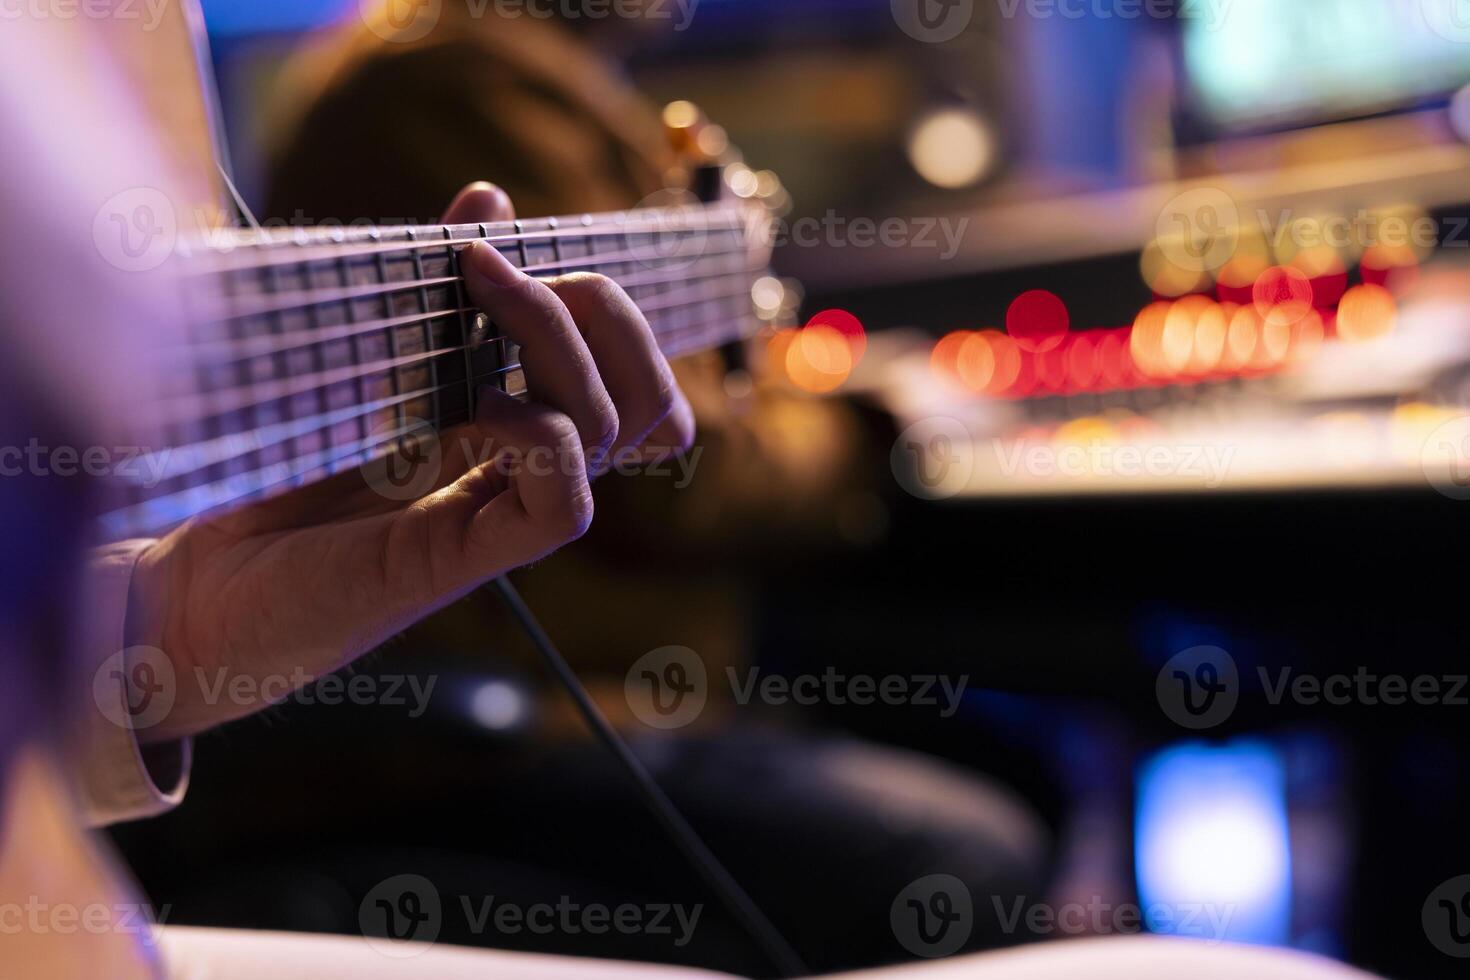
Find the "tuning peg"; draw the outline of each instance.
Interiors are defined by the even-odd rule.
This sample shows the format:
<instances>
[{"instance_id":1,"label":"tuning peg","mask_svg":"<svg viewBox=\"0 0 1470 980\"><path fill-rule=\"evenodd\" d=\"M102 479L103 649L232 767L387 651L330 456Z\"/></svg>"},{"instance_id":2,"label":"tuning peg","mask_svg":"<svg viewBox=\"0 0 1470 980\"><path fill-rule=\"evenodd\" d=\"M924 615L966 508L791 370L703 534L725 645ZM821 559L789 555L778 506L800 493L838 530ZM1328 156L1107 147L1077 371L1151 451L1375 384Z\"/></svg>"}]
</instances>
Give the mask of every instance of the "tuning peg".
<instances>
[{"instance_id":1,"label":"tuning peg","mask_svg":"<svg viewBox=\"0 0 1470 980\"><path fill-rule=\"evenodd\" d=\"M682 100L669 103L663 110L663 123L672 148L681 163L691 169L725 161L731 152L728 137L723 128L711 122L694 103Z\"/></svg>"}]
</instances>

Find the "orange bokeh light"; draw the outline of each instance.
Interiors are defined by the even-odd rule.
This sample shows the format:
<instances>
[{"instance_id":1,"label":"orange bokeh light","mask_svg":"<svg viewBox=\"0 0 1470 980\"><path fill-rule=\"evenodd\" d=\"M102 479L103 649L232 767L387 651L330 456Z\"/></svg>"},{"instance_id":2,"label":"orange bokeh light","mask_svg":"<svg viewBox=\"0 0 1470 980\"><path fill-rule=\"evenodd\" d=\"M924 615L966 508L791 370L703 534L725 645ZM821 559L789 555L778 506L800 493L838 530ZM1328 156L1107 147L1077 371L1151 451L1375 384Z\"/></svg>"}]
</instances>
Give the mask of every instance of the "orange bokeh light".
<instances>
[{"instance_id":1,"label":"orange bokeh light","mask_svg":"<svg viewBox=\"0 0 1470 980\"><path fill-rule=\"evenodd\" d=\"M854 363L852 349L846 337L834 328L820 324L802 329L790 343L786 353L785 364L787 378L797 387L810 393L826 393L840 387L850 375Z\"/></svg>"},{"instance_id":2,"label":"orange bokeh light","mask_svg":"<svg viewBox=\"0 0 1470 980\"><path fill-rule=\"evenodd\" d=\"M989 389L995 377L996 357L985 333L973 332L965 336L958 349L955 367L958 377L970 389L977 392L984 392Z\"/></svg>"},{"instance_id":3,"label":"orange bokeh light","mask_svg":"<svg viewBox=\"0 0 1470 980\"><path fill-rule=\"evenodd\" d=\"M1364 283L1400 289L1412 284L1418 276L1419 257L1409 244L1383 244L1379 243L1366 248L1360 262L1360 269Z\"/></svg>"},{"instance_id":4,"label":"orange bokeh light","mask_svg":"<svg viewBox=\"0 0 1470 980\"><path fill-rule=\"evenodd\" d=\"M1256 368L1256 350L1261 341L1262 320L1252 306L1243 305L1236 309L1231 316L1227 330L1225 347L1222 355L1221 368L1230 371L1240 371L1250 368Z\"/></svg>"},{"instance_id":5,"label":"orange bokeh light","mask_svg":"<svg viewBox=\"0 0 1470 980\"><path fill-rule=\"evenodd\" d=\"M960 330L949 333L936 342L931 355L931 370L940 380L953 381L959 380L958 367L959 350L965 341L974 331Z\"/></svg>"},{"instance_id":6,"label":"orange bokeh light","mask_svg":"<svg viewBox=\"0 0 1470 980\"><path fill-rule=\"evenodd\" d=\"M1165 325L1172 303L1160 301L1147 306L1137 315L1130 336L1130 351L1133 362L1144 376L1151 378L1165 378L1170 373L1164 360L1163 350Z\"/></svg>"},{"instance_id":7,"label":"orange bokeh light","mask_svg":"<svg viewBox=\"0 0 1470 980\"><path fill-rule=\"evenodd\" d=\"M986 330L981 333L986 339L994 359L994 372L986 393L997 396L1008 394L1016 385L1022 370L1023 352L1012 338L996 330Z\"/></svg>"},{"instance_id":8,"label":"orange bokeh light","mask_svg":"<svg viewBox=\"0 0 1470 980\"><path fill-rule=\"evenodd\" d=\"M1202 309L1195 324L1193 348L1187 370L1190 375L1203 377L1217 372L1222 366L1229 323L1229 316L1224 306L1211 302L1206 308Z\"/></svg>"},{"instance_id":9,"label":"orange bokeh light","mask_svg":"<svg viewBox=\"0 0 1470 980\"><path fill-rule=\"evenodd\" d=\"M1393 296L1383 285L1363 284L1349 289L1340 302L1336 324L1337 335L1345 341L1356 342L1371 340L1391 333L1395 328L1397 320L1397 307Z\"/></svg>"},{"instance_id":10,"label":"orange bokeh light","mask_svg":"<svg viewBox=\"0 0 1470 980\"><path fill-rule=\"evenodd\" d=\"M1289 336L1287 360L1293 363L1299 363L1309 358L1319 350L1325 339L1325 326L1321 316L1316 310L1311 310L1289 324Z\"/></svg>"}]
</instances>

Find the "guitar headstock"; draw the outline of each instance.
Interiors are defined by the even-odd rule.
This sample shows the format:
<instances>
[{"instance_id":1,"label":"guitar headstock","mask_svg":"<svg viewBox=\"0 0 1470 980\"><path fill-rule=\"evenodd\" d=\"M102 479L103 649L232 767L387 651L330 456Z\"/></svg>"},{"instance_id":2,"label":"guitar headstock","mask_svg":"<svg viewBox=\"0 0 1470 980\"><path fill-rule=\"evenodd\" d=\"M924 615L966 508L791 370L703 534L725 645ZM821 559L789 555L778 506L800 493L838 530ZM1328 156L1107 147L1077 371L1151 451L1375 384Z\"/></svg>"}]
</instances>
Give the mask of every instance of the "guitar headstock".
<instances>
[{"instance_id":1,"label":"guitar headstock","mask_svg":"<svg viewBox=\"0 0 1470 980\"><path fill-rule=\"evenodd\" d=\"M705 203L727 201L742 205L746 239L759 266L767 266L777 235L777 223L790 212L791 198L779 178L772 170L756 170L748 165L723 128L709 119L698 106L685 100L667 104L661 114L675 162L665 176L666 187ZM795 317L803 295L797 280L766 274L757 280L751 295L760 318L771 327L789 324Z\"/></svg>"}]
</instances>

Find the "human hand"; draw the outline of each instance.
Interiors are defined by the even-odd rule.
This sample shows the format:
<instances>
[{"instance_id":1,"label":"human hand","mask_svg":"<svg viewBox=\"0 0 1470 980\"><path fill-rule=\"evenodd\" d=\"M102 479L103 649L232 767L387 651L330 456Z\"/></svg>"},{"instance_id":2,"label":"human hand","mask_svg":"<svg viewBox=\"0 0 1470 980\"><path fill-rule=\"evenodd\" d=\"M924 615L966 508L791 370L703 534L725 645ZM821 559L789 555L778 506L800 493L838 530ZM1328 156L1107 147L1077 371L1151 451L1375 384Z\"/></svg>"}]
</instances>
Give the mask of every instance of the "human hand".
<instances>
[{"instance_id":1,"label":"human hand","mask_svg":"<svg viewBox=\"0 0 1470 980\"><path fill-rule=\"evenodd\" d=\"M492 247L475 242L460 257L468 295L520 348L531 400L525 404L494 390L482 391L475 421L441 434L441 445L464 447L465 452L442 452L432 492L408 503L385 498L356 471L216 518L191 521L166 536L141 556L133 581L128 642L160 649L175 673L175 698L167 715L139 733L148 742L187 736L268 706L308 680L339 668L402 629L494 577L540 558L583 534L593 517L592 481L624 454L680 452L693 441L693 415L645 319L621 288L602 276L576 274L538 282L513 267ZM477 183L460 192L444 217L446 223L506 221L515 215L503 191ZM259 691L261 696L220 698L218 691Z\"/></svg>"}]
</instances>

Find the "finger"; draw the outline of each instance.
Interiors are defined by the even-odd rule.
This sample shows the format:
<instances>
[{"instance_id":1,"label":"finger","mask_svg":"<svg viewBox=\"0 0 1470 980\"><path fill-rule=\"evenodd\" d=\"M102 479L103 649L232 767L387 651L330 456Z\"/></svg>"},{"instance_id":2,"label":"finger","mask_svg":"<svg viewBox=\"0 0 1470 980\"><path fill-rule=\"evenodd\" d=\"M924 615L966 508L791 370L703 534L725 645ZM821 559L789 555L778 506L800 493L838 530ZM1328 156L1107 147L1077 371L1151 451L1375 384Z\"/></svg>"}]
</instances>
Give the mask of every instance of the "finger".
<instances>
[{"instance_id":1,"label":"finger","mask_svg":"<svg viewBox=\"0 0 1470 980\"><path fill-rule=\"evenodd\" d=\"M563 302L584 339L617 411L619 422L619 437L611 452L616 460L640 447L654 429L669 416L676 403L678 388L672 371L645 317L622 288L605 276L588 273L576 273L549 281L548 285Z\"/></svg>"},{"instance_id":2,"label":"finger","mask_svg":"<svg viewBox=\"0 0 1470 980\"><path fill-rule=\"evenodd\" d=\"M579 436L570 418L543 405L523 404L502 392L482 391L476 430L487 433L493 454L449 485L400 509L337 524L307 528L281 539L285 563L319 570L324 581L351 581L354 588L329 590L309 620L290 624L291 635L307 647L317 645L332 652L333 663L346 662L491 578L538 559L583 534L592 519L592 499ZM294 609L301 604L289 589L300 587L279 576L268 584L268 608ZM353 624L345 641L335 624Z\"/></svg>"},{"instance_id":3,"label":"finger","mask_svg":"<svg viewBox=\"0 0 1470 980\"><path fill-rule=\"evenodd\" d=\"M509 196L499 187L488 182L480 181L468 185L457 194L446 210L441 220L445 224L484 223L515 220L515 211Z\"/></svg>"},{"instance_id":4,"label":"finger","mask_svg":"<svg viewBox=\"0 0 1470 980\"><path fill-rule=\"evenodd\" d=\"M693 444L697 429L696 420L692 406L681 389L676 388L673 406L665 419L657 425L644 441L641 454L642 461L653 463L661 462L667 458L688 451Z\"/></svg>"},{"instance_id":5,"label":"finger","mask_svg":"<svg viewBox=\"0 0 1470 980\"><path fill-rule=\"evenodd\" d=\"M585 459L577 429L568 416L536 403L523 403L497 390L481 391L476 424L488 439L489 461L475 467L447 487L416 502L411 509L429 522L429 549L455 566L439 569L438 580L459 589L471 587L493 575L538 559L582 535L591 523L593 507Z\"/></svg>"},{"instance_id":6,"label":"finger","mask_svg":"<svg viewBox=\"0 0 1470 980\"><path fill-rule=\"evenodd\" d=\"M550 288L517 270L497 249L483 242L474 242L461 253L461 264L470 298L520 349L520 360L532 397L568 415L576 426L592 473L601 472L608 452L618 436L619 422L616 410L587 345L564 304Z\"/></svg>"}]
</instances>

